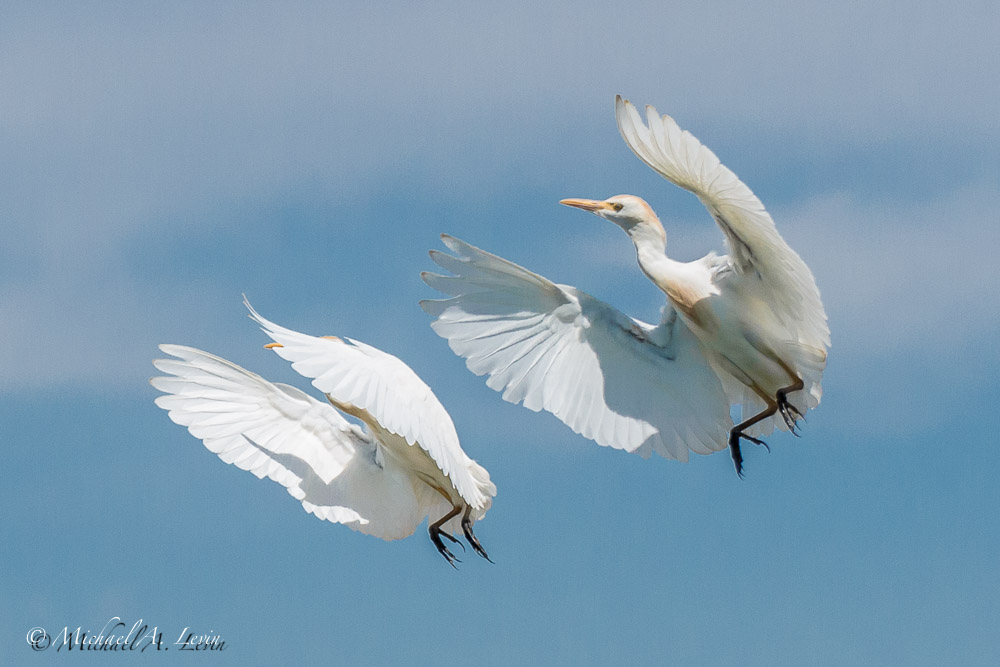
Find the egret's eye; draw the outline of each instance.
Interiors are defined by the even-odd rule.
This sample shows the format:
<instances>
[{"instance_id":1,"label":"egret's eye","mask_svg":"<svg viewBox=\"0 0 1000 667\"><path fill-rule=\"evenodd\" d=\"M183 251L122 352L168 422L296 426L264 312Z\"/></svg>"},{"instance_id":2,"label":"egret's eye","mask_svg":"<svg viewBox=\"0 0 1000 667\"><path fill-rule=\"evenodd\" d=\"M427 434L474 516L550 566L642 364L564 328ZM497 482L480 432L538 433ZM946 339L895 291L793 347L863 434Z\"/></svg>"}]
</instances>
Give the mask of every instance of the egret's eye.
<instances>
[{"instance_id":1,"label":"egret's eye","mask_svg":"<svg viewBox=\"0 0 1000 667\"><path fill-rule=\"evenodd\" d=\"M623 204L619 202L617 202L612 204L612 207L615 212L619 212L623 209Z\"/></svg>"}]
</instances>

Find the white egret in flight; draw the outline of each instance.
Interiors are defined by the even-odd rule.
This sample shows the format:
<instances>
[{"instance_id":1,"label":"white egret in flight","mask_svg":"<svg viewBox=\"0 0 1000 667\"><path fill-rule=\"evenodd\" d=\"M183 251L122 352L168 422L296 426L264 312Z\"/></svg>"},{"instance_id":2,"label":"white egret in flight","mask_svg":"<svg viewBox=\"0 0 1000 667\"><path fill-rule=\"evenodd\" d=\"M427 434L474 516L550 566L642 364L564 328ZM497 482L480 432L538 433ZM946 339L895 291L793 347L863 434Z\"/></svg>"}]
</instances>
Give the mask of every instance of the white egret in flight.
<instances>
[{"instance_id":1,"label":"white egret in flight","mask_svg":"<svg viewBox=\"0 0 1000 667\"><path fill-rule=\"evenodd\" d=\"M726 238L729 255L710 254L690 263L666 257L666 232L646 201L627 194L602 200L566 199L559 203L589 211L619 226L633 241L641 271L667 295L661 321L656 327L634 319L572 286L556 284L513 263L446 235L442 239L454 255L431 251L434 262L454 275L421 274L428 284L452 298L420 302L424 310L437 318L432 326L477 375L489 374L487 385L503 394L504 399L534 410L548 410L574 430L597 443L648 456L651 451L686 462L689 450L703 455L729 446L738 475L742 476L741 438L759 445L776 428L796 433L798 420L820 403L822 375L830 342L826 317L811 270L780 236L760 201L711 151L669 117L648 106L646 125L631 102L616 98L618 130L634 153L667 180L695 194L711 213ZM742 421L734 425L729 406L742 405Z\"/></svg>"},{"instance_id":2,"label":"white egret in flight","mask_svg":"<svg viewBox=\"0 0 1000 667\"><path fill-rule=\"evenodd\" d=\"M497 491L486 470L463 452L450 416L426 384L407 365L394 356L355 340L304 335L269 322L246 303L252 317L275 342L267 344L326 395L329 405L292 386L269 381L230 362L194 348L161 344L160 349L178 359L155 359L154 366L169 376L151 378L151 385L165 393L154 401L177 423L184 426L225 462L280 483L313 515L386 540L408 537L427 516L429 536L438 551L454 566L455 557L441 538L460 544L452 534L460 528L477 554L489 558L473 532L473 524L484 517ZM362 421L363 428L344 419L338 410Z\"/></svg>"}]
</instances>

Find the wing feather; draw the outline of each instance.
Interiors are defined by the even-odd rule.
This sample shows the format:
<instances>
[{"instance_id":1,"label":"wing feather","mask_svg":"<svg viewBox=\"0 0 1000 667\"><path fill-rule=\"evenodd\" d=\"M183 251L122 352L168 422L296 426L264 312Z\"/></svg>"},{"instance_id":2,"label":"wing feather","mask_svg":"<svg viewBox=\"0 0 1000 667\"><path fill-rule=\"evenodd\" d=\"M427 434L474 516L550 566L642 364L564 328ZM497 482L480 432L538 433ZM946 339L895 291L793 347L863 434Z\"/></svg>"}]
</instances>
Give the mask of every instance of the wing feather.
<instances>
[{"instance_id":1,"label":"wing feather","mask_svg":"<svg viewBox=\"0 0 1000 667\"><path fill-rule=\"evenodd\" d=\"M632 331L653 331L650 326L627 317L608 305L573 287L558 285L515 264L446 235L441 238L454 255L431 251L432 260L454 275L421 274L425 281L451 298L421 301L422 308L436 318L432 326L477 375L489 375L486 385L502 393L504 400L554 414L574 431L602 445L647 455L654 451L668 458L687 461L689 451L708 453L726 447L726 430L731 427L729 405L719 380L706 361L693 335L674 319L670 325L676 327L668 350L649 341L662 336L636 337Z\"/></svg>"},{"instance_id":2,"label":"wing feather","mask_svg":"<svg viewBox=\"0 0 1000 667\"><path fill-rule=\"evenodd\" d=\"M809 268L779 234L770 215L753 192L706 147L688 131L682 130L670 116L658 114L655 108L648 105L645 125L633 103L616 96L616 116L620 132L627 145L640 159L670 182L695 194L709 211L726 237L730 262L740 275L757 274L763 283L762 293L795 342L826 350L830 344L829 329L817 286Z\"/></svg>"},{"instance_id":3,"label":"wing feather","mask_svg":"<svg viewBox=\"0 0 1000 667\"><path fill-rule=\"evenodd\" d=\"M409 475L400 467L379 461L376 443L341 417L334 408L290 386L273 383L232 363L201 350L177 345L160 345L162 351L178 359L156 359L154 367L171 375L151 378L150 383L165 394L156 398L155 403L167 411L171 420L185 427L221 460L283 485L311 514L384 539L397 539L410 535L428 513L430 506L417 500Z\"/></svg>"},{"instance_id":4,"label":"wing feather","mask_svg":"<svg viewBox=\"0 0 1000 667\"><path fill-rule=\"evenodd\" d=\"M306 335L280 326L262 317L245 301L252 317L273 340L282 345L273 350L291 363L297 372L312 380L313 385L339 403L349 404L370 414L382 428L405 439L408 444L422 448L449 479L466 502L478 511L487 508L497 492L487 472L463 451L450 416L428 386L403 362L394 356L353 339L323 338Z\"/></svg>"}]
</instances>

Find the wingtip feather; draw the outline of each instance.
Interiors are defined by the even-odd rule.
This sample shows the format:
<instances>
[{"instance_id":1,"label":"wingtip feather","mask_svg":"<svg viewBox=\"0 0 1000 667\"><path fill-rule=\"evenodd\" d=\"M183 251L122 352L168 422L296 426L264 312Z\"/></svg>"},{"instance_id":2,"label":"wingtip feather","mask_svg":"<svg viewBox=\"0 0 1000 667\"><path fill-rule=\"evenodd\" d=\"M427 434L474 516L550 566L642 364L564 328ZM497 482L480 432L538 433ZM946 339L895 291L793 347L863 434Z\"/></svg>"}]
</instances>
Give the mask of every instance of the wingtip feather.
<instances>
[{"instance_id":1,"label":"wingtip feather","mask_svg":"<svg viewBox=\"0 0 1000 667\"><path fill-rule=\"evenodd\" d=\"M463 248L468 245L459 239L455 237L446 234L442 234L442 240L445 246L451 250L451 251L461 255L463 254Z\"/></svg>"},{"instance_id":2,"label":"wingtip feather","mask_svg":"<svg viewBox=\"0 0 1000 667\"><path fill-rule=\"evenodd\" d=\"M183 352L190 352L194 348L175 344L158 344L158 349L166 354L176 357L181 358L183 357Z\"/></svg>"},{"instance_id":3,"label":"wingtip feather","mask_svg":"<svg viewBox=\"0 0 1000 667\"><path fill-rule=\"evenodd\" d=\"M436 309L434 305L439 300L425 299L418 300L418 304L425 313L432 315L437 315Z\"/></svg>"},{"instance_id":4,"label":"wingtip feather","mask_svg":"<svg viewBox=\"0 0 1000 667\"><path fill-rule=\"evenodd\" d=\"M440 288L440 281L443 281L447 277L440 274L428 271L422 271L420 275L421 280L430 287L438 291L448 293Z\"/></svg>"}]
</instances>

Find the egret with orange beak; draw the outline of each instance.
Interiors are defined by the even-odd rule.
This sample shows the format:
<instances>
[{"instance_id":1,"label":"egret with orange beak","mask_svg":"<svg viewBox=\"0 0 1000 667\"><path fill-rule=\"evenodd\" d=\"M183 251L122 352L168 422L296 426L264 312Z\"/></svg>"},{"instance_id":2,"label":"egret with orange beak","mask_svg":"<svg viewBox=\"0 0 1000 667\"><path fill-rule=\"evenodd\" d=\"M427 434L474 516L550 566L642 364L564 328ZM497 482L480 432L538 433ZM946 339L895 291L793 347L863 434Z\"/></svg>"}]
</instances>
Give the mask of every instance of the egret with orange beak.
<instances>
[{"instance_id":1,"label":"egret with orange beak","mask_svg":"<svg viewBox=\"0 0 1000 667\"><path fill-rule=\"evenodd\" d=\"M615 106L619 131L632 152L667 180L697 195L724 233L728 255L709 254L689 263L666 257L666 230L647 203L633 195L618 195L604 200L564 199L560 203L592 213L617 225L632 239L641 271L667 296L661 320L656 326L636 320L574 287L554 283L515 264L446 235L442 239L454 255L431 250L432 260L453 275L421 274L425 281L451 298L421 301L422 308L437 318L432 325L475 374L488 375L487 384L509 401L552 413L576 432L601 444L647 456L652 452L686 462L690 450L704 455L729 447L737 473L743 477L741 439L764 446L762 438L777 429L798 434L800 419L818 404L830 340L827 319L811 271L781 237L759 199L707 148L670 118L647 106L645 124L633 104L617 96ZM730 406L741 406L741 420L734 424Z\"/></svg>"}]
</instances>

